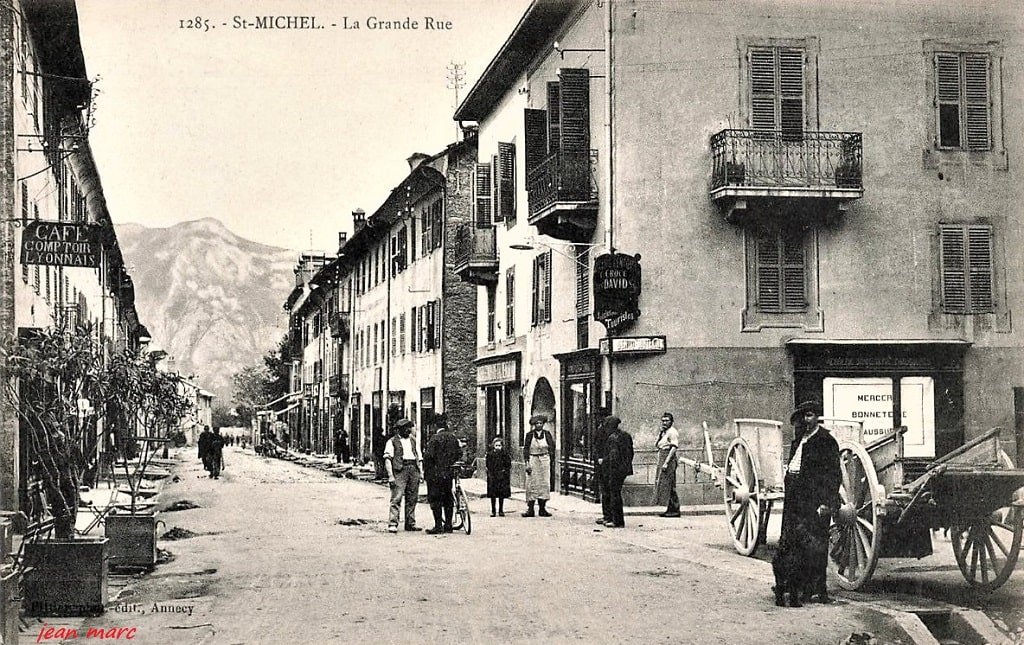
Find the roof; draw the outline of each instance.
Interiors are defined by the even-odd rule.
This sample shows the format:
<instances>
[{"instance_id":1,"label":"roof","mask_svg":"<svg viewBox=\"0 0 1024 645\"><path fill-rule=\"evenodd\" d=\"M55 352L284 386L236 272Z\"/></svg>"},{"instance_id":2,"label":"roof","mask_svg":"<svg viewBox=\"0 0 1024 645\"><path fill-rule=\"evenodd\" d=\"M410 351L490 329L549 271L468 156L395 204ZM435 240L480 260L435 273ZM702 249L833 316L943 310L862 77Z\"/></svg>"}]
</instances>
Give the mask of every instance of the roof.
<instances>
[{"instance_id":1,"label":"roof","mask_svg":"<svg viewBox=\"0 0 1024 645\"><path fill-rule=\"evenodd\" d=\"M458 121L480 121L490 113L527 67L546 46L561 26L573 12L584 4L586 0L534 0L525 12L509 37L478 79L454 114L454 119Z\"/></svg>"}]
</instances>

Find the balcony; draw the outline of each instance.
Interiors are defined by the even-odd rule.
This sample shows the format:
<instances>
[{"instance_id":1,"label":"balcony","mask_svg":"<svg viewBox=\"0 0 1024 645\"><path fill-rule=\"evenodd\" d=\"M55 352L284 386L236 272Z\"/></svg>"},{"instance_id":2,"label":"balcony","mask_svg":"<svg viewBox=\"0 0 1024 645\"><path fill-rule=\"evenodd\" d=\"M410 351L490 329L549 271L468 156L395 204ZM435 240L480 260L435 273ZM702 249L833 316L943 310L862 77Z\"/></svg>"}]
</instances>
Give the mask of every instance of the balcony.
<instances>
[{"instance_id":1,"label":"balcony","mask_svg":"<svg viewBox=\"0 0 1024 645\"><path fill-rule=\"evenodd\" d=\"M341 399L347 399L349 395L349 374L336 374L329 377L328 392L329 396Z\"/></svg>"},{"instance_id":2,"label":"balcony","mask_svg":"<svg viewBox=\"0 0 1024 645\"><path fill-rule=\"evenodd\" d=\"M349 336L350 322L350 316L349 312L339 312L335 311L329 315L328 322L332 338L340 339L345 339Z\"/></svg>"},{"instance_id":3,"label":"balcony","mask_svg":"<svg viewBox=\"0 0 1024 645\"><path fill-rule=\"evenodd\" d=\"M497 280L498 258L496 250L496 231L494 227L478 228L470 224L462 224L456 230L454 236L453 262L454 266L453 270L463 281L479 285L494 284Z\"/></svg>"},{"instance_id":4,"label":"balcony","mask_svg":"<svg viewBox=\"0 0 1024 645\"><path fill-rule=\"evenodd\" d=\"M796 133L728 129L715 134L710 141L713 164L710 197L721 207L730 221L735 221L753 204L773 210L780 208L789 212L806 206L819 213L845 210L847 202L863 197L862 170L862 134L850 132L810 132Z\"/></svg>"},{"instance_id":5,"label":"balcony","mask_svg":"<svg viewBox=\"0 0 1024 645\"><path fill-rule=\"evenodd\" d=\"M565 151L553 153L531 171L527 178L529 214L529 224L537 227L539 233L563 240L581 242L589 239L596 225L598 206L597 184L595 179L597 150L575 152Z\"/></svg>"}]
</instances>

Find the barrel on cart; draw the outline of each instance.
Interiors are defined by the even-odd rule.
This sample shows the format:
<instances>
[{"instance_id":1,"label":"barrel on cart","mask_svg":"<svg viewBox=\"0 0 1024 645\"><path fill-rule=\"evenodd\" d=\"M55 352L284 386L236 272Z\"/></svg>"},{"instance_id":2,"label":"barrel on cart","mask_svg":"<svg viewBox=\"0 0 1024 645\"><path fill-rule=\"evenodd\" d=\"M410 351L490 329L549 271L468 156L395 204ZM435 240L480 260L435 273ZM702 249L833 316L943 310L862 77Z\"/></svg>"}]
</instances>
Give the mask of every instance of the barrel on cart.
<instances>
[{"instance_id":1,"label":"barrel on cart","mask_svg":"<svg viewBox=\"0 0 1024 645\"><path fill-rule=\"evenodd\" d=\"M821 419L840 443L841 507L834 511L830 531L830 562L842 588L860 589L871 577L880 557L923 557L932 554L931 532L938 529L948 529L958 566L969 584L981 590L995 590L1007 580L1015 565L1020 550L1024 517L1024 470L1016 469L999 444L1000 429L996 428L927 465L923 474L909 482L904 479L903 437L906 428L898 428L865 445L862 423L839 419ZM775 501L783 499L786 451L781 422L762 419L735 419L735 436L727 449L724 466L715 465L705 427L705 462L682 458L683 463L712 476L723 491L728 525L737 553L751 556L766 539L768 520Z\"/></svg>"}]
</instances>

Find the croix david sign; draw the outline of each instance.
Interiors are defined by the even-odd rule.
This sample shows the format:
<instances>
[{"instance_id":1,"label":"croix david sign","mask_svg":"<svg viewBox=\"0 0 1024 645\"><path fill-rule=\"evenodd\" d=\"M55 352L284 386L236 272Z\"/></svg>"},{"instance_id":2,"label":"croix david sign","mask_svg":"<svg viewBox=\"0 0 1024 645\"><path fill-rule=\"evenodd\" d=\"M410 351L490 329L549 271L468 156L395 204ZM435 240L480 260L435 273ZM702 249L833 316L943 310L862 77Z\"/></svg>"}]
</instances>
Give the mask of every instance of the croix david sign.
<instances>
[{"instance_id":1,"label":"croix david sign","mask_svg":"<svg viewBox=\"0 0 1024 645\"><path fill-rule=\"evenodd\" d=\"M94 225L79 223L38 221L27 222L22 236L21 253L21 263L43 265L97 268L101 266L101 253L100 230Z\"/></svg>"},{"instance_id":2,"label":"croix david sign","mask_svg":"<svg viewBox=\"0 0 1024 645\"><path fill-rule=\"evenodd\" d=\"M889 378L873 378L825 378L823 384L823 399L825 416L863 422L864 442L868 443L882 436L898 425L907 426L907 431L904 437L905 457L935 457L935 443L934 384L932 377L901 377L900 400L902 418L895 424L893 416L893 381Z\"/></svg>"}]
</instances>

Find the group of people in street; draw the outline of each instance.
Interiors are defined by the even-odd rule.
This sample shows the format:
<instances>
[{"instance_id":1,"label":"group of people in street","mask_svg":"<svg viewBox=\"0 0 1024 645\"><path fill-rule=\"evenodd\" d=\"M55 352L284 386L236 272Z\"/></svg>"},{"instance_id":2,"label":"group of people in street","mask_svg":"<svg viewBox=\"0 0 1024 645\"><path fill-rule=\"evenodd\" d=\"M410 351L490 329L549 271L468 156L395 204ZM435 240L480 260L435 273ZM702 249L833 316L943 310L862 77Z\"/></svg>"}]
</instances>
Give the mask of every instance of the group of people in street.
<instances>
[{"instance_id":1,"label":"group of people in street","mask_svg":"<svg viewBox=\"0 0 1024 645\"><path fill-rule=\"evenodd\" d=\"M197 442L198 446L198 456L202 462L210 478L219 479L220 472L223 468L223 449L225 445L225 437L221 435L220 429L215 427L211 430L209 426L205 426Z\"/></svg>"},{"instance_id":2,"label":"group of people in street","mask_svg":"<svg viewBox=\"0 0 1024 645\"><path fill-rule=\"evenodd\" d=\"M388 532L397 534L399 522L402 518L402 504L404 500L404 531L419 531L415 515L421 478L426 481L428 499L435 525L425 532L429 534L453 533L454 498L453 493L453 470L462 458L462 446L459 440L448 428L443 414L434 418L437 430L424 447L422 453L412 432L415 424L405 417L395 424L396 433L385 445L383 456L391 494Z\"/></svg>"}]
</instances>

